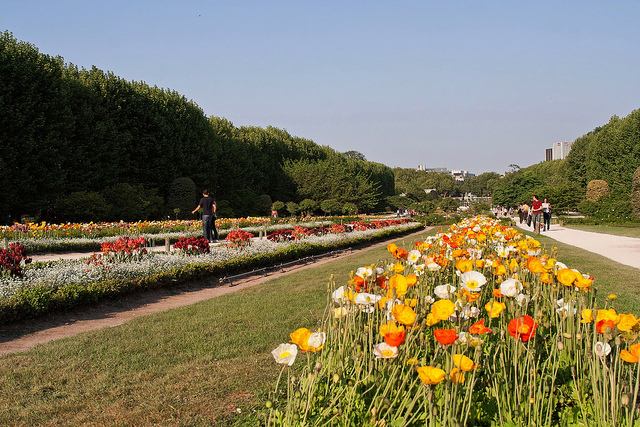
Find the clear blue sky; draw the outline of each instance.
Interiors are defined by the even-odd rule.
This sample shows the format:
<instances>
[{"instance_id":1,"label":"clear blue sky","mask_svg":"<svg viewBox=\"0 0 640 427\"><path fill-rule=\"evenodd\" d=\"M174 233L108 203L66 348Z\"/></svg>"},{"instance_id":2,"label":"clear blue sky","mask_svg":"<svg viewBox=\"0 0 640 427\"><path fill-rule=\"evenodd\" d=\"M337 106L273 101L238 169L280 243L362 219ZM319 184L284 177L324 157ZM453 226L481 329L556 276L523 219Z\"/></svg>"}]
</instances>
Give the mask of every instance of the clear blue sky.
<instances>
[{"instance_id":1,"label":"clear blue sky","mask_svg":"<svg viewBox=\"0 0 640 427\"><path fill-rule=\"evenodd\" d=\"M359 150L369 159L395 166L426 166L504 171L510 162L525 166L544 159L544 148L559 140L572 140L617 115L625 115L640 105L640 1L537 1L533 2L493 1L225 1L41 1L3 0L0 12L0 30L10 30L17 38L34 43L44 52L59 55L81 67L94 65L127 78L174 89L197 102L207 114L226 117L237 125L273 125L341 151Z\"/></svg>"}]
</instances>

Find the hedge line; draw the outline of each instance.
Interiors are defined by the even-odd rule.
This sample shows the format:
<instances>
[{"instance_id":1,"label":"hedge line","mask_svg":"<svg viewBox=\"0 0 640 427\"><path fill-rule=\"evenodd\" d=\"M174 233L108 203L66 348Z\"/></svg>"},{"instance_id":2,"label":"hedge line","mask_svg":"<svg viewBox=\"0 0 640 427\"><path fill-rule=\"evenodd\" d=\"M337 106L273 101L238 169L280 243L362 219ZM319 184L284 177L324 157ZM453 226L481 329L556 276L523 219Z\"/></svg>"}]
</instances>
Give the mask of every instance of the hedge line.
<instances>
[{"instance_id":1,"label":"hedge line","mask_svg":"<svg viewBox=\"0 0 640 427\"><path fill-rule=\"evenodd\" d=\"M421 229L422 225L417 225L401 231L383 230L378 234L363 238L346 240L333 245L301 243L284 248L275 252L236 258L227 261L203 265L189 265L168 270L160 273L122 280L109 279L83 285L71 283L55 288L42 285L23 288L8 298L0 299L0 324L39 316L49 313L67 310L76 306L92 304L115 297L142 290L173 286L210 276L220 276L243 272L284 262L292 261L303 257L325 253L332 250L365 245L392 237L405 235Z\"/></svg>"}]
</instances>

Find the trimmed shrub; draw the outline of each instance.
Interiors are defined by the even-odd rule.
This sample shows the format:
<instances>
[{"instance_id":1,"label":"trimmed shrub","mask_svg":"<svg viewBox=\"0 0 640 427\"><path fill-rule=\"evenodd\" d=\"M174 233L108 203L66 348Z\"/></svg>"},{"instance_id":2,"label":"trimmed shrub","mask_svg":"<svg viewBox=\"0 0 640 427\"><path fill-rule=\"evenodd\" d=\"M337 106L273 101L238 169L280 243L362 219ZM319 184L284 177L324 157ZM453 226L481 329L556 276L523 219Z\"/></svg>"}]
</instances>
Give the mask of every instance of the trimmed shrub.
<instances>
[{"instance_id":1,"label":"trimmed shrub","mask_svg":"<svg viewBox=\"0 0 640 427\"><path fill-rule=\"evenodd\" d=\"M195 205L197 197L196 194L196 186L193 180L188 177L181 177L175 179L170 186L167 198L167 207L170 211L175 213L178 208L178 216L183 218L187 217Z\"/></svg>"},{"instance_id":2,"label":"trimmed shrub","mask_svg":"<svg viewBox=\"0 0 640 427\"><path fill-rule=\"evenodd\" d=\"M343 204L342 212L347 215L354 215L358 213L358 206L353 203L348 203L350 202Z\"/></svg>"},{"instance_id":3,"label":"trimmed shrub","mask_svg":"<svg viewBox=\"0 0 640 427\"><path fill-rule=\"evenodd\" d=\"M285 207L285 203L281 201L274 201L271 208L276 211L281 212Z\"/></svg>"},{"instance_id":4,"label":"trimmed shrub","mask_svg":"<svg viewBox=\"0 0 640 427\"><path fill-rule=\"evenodd\" d=\"M287 211L291 214L289 215L295 216L299 210L299 206L297 203L293 202L288 202L286 205Z\"/></svg>"},{"instance_id":5,"label":"trimmed shrub","mask_svg":"<svg viewBox=\"0 0 640 427\"><path fill-rule=\"evenodd\" d=\"M157 189L147 189L140 185L133 185L126 183L119 183L104 190L103 195L112 208L109 216L113 219L118 220L133 221L133 220L157 218L163 210L164 201L157 193Z\"/></svg>"},{"instance_id":6,"label":"trimmed shrub","mask_svg":"<svg viewBox=\"0 0 640 427\"><path fill-rule=\"evenodd\" d=\"M586 200L592 202L597 202L603 198L609 195L609 186L606 180L591 180L587 185Z\"/></svg>"},{"instance_id":7,"label":"trimmed shrub","mask_svg":"<svg viewBox=\"0 0 640 427\"><path fill-rule=\"evenodd\" d=\"M632 181L632 188L631 199L632 209L634 214L636 218L640 218L640 166L635 171Z\"/></svg>"},{"instance_id":8,"label":"trimmed shrub","mask_svg":"<svg viewBox=\"0 0 640 427\"><path fill-rule=\"evenodd\" d=\"M305 214L311 214L318 209L318 205L316 201L312 199L305 199L300 202L299 207L300 211L304 213Z\"/></svg>"},{"instance_id":9,"label":"trimmed shrub","mask_svg":"<svg viewBox=\"0 0 640 427\"><path fill-rule=\"evenodd\" d=\"M329 199L322 201L320 205L320 209L327 214L334 214L339 213L342 209L342 205L335 199Z\"/></svg>"},{"instance_id":10,"label":"trimmed shrub","mask_svg":"<svg viewBox=\"0 0 640 427\"><path fill-rule=\"evenodd\" d=\"M102 195L96 192L88 191L81 191L72 193L59 199L56 203L55 209L60 218L67 221L77 221L81 222L102 220L106 218L111 210L111 206Z\"/></svg>"}]
</instances>

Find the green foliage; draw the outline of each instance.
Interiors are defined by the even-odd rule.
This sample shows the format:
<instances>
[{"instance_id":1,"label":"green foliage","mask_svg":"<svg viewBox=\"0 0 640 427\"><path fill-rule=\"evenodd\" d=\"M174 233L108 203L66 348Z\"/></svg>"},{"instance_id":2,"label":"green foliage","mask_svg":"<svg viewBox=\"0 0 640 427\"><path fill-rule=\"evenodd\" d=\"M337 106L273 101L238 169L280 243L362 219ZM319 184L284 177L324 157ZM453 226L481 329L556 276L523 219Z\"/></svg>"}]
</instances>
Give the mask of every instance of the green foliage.
<instances>
[{"instance_id":1,"label":"green foliage","mask_svg":"<svg viewBox=\"0 0 640 427\"><path fill-rule=\"evenodd\" d=\"M353 203L349 203L349 202L344 204L342 208L342 212L346 215L354 215L358 213L358 207Z\"/></svg>"},{"instance_id":2,"label":"green foliage","mask_svg":"<svg viewBox=\"0 0 640 427\"><path fill-rule=\"evenodd\" d=\"M58 199L55 205L55 211L62 217L74 221L92 221L101 220L107 217L113 207L106 202L105 198L100 194L96 192L79 191L71 193Z\"/></svg>"},{"instance_id":3,"label":"green foliage","mask_svg":"<svg viewBox=\"0 0 640 427\"><path fill-rule=\"evenodd\" d=\"M360 210L367 212L372 210L381 204L383 193L380 189L381 185L364 172L362 162L354 160L350 160L333 154L330 159L317 161L304 160L290 161L285 164L285 171L296 185L298 194L302 198L308 198L316 200L336 200L340 206L348 202L356 204Z\"/></svg>"},{"instance_id":4,"label":"green foliage","mask_svg":"<svg viewBox=\"0 0 640 427\"><path fill-rule=\"evenodd\" d=\"M486 172L476 176L470 177L463 182L462 188L465 193L470 193L477 196L491 196L501 177L500 174L493 172Z\"/></svg>"},{"instance_id":5,"label":"green foliage","mask_svg":"<svg viewBox=\"0 0 640 427\"><path fill-rule=\"evenodd\" d=\"M609 186L606 180L591 180L587 185L586 200L590 202L597 202L610 194Z\"/></svg>"},{"instance_id":6,"label":"green foliage","mask_svg":"<svg viewBox=\"0 0 640 427\"><path fill-rule=\"evenodd\" d=\"M318 209L318 205L316 201L312 199L306 199L302 200L299 205L300 211L305 214L309 214L309 215L316 211Z\"/></svg>"},{"instance_id":7,"label":"green foliage","mask_svg":"<svg viewBox=\"0 0 640 427\"><path fill-rule=\"evenodd\" d=\"M558 212L562 211L575 210L582 197L582 192L577 184L566 176L566 167L564 159L539 163L507 174L495 183L493 195L493 203L497 205L514 207L531 200L533 193L542 199L546 197L552 205L554 211Z\"/></svg>"},{"instance_id":8,"label":"green foliage","mask_svg":"<svg viewBox=\"0 0 640 427\"><path fill-rule=\"evenodd\" d=\"M273 203L271 197L266 194L262 194L256 198L255 203L255 208L257 213L261 215L267 215L271 209Z\"/></svg>"},{"instance_id":9,"label":"green foliage","mask_svg":"<svg viewBox=\"0 0 640 427\"><path fill-rule=\"evenodd\" d=\"M167 200L167 208L172 212L176 209L180 209L180 213L183 218L188 216L190 212L194 207L196 202L196 185L190 177L181 177L176 179L170 184Z\"/></svg>"},{"instance_id":10,"label":"green foliage","mask_svg":"<svg viewBox=\"0 0 640 427\"><path fill-rule=\"evenodd\" d=\"M272 209L279 212L285 209L285 203L281 201L274 201L272 205Z\"/></svg>"},{"instance_id":11,"label":"green foliage","mask_svg":"<svg viewBox=\"0 0 640 427\"><path fill-rule=\"evenodd\" d=\"M400 168L394 168L395 180L395 189L397 194L402 194L413 201L418 201L429 200L438 197L438 195L444 196L458 194L460 190L454 178L449 173L430 172L418 171L414 169ZM434 188L436 192L426 192Z\"/></svg>"},{"instance_id":12,"label":"green foliage","mask_svg":"<svg viewBox=\"0 0 640 427\"><path fill-rule=\"evenodd\" d=\"M121 220L130 221L140 219L147 219L157 217L164 209L164 203L162 198L157 194L157 190L151 189L146 189L141 185L133 185L125 183L119 183L108 188L103 192L105 200L111 205L109 217Z\"/></svg>"},{"instance_id":13,"label":"green foliage","mask_svg":"<svg viewBox=\"0 0 640 427\"><path fill-rule=\"evenodd\" d=\"M216 207L217 205L217 216L220 218L230 218L235 217L235 212L230 203L228 200L217 200Z\"/></svg>"},{"instance_id":14,"label":"green foliage","mask_svg":"<svg viewBox=\"0 0 640 427\"><path fill-rule=\"evenodd\" d=\"M299 211L299 206L297 203L293 202L289 202L286 204L286 208L290 215L295 216Z\"/></svg>"},{"instance_id":15,"label":"green foliage","mask_svg":"<svg viewBox=\"0 0 640 427\"><path fill-rule=\"evenodd\" d=\"M623 222L632 222L634 218L630 199L626 197L614 195L608 195L596 201L585 200L579 203L579 208L580 212L589 216L589 218L598 222L612 223Z\"/></svg>"},{"instance_id":16,"label":"green foliage","mask_svg":"<svg viewBox=\"0 0 640 427\"><path fill-rule=\"evenodd\" d=\"M242 215L264 213L265 203L256 203L260 195L270 194L275 200L287 200L339 198L343 203L354 202L361 209L370 210L380 207L384 197L393 195L393 172L386 166L365 160L356 153L341 154L277 128L236 127L226 119L206 116L196 104L174 91L151 86L143 82L132 82L95 68L81 69L60 58L42 54L32 45L18 41L8 31L0 34L0 136L3 152L0 162L0 221L4 222L8 215L16 218L25 213L51 219L71 219L56 211L56 201L73 192L110 192L114 186L125 183L158 190L158 196L167 198L169 206L166 211L144 209L144 215L160 215L177 209L187 213L186 196L177 198L171 185L176 178L189 176L198 188L210 188L218 200L227 200L230 206L223 206L223 213ZM331 163L332 167L319 166L313 170L327 170L338 175L317 176L318 180L331 181L330 195L312 186L301 186L285 167L286 162ZM119 209L107 215L112 219L119 219ZM341 178L346 179L346 191L342 192ZM129 215L133 210L130 205L123 214Z\"/></svg>"},{"instance_id":17,"label":"green foliage","mask_svg":"<svg viewBox=\"0 0 640 427\"><path fill-rule=\"evenodd\" d=\"M442 198L442 199L438 201L437 206L441 209L446 212L455 212L460 205L460 204L457 199L447 198Z\"/></svg>"},{"instance_id":18,"label":"green foliage","mask_svg":"<svg viewBox=\"0 0 640 427\"><path fill-rule=\"evenodd\" d=\"M329 199L322 201L320 204L320 208L324 213L329 214L333 214L340 213L343 205L337 200L335 199Z\"/></svg>"},{"instance_id":19,"label":"green foliage","mask_svg":"<svg viewBox=\"0 0 640 427\"><path fill-rule=\"evenodd\" d=\"M640 218L640 165L636 170L633 177L632 185L632 189L631 202L634 215L638 218Z\"/></svg>"}]
</instances>

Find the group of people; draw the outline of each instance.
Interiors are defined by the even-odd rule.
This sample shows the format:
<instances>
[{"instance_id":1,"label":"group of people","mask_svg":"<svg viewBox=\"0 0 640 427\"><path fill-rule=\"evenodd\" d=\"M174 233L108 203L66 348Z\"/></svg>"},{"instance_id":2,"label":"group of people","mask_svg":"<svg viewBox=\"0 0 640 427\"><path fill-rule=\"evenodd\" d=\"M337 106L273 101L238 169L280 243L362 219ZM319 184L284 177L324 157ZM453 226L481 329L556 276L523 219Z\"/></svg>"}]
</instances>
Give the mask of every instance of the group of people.
<instances>
[{"instance_id":1,"label":"group of people","mask_svg":"<svg viewBox=\"0 0 640 427\"><path fill-rule=\"evenodd\" d=\"M518 207L518 213L520 225L525 221L528 226L532 226L537 232L544 231L548 231L550 228L551 214L551 206L546 197L541 202L534 193L530 205L526 202L522 204Z\"/></svg>"},{"instance_id":2,"label":"group of people","mask_svg":"<svg viewBox=\"0 0 640 427\"><path fill-rule=\"evenodd\" d=\"M203 236L211 243L212 243L218 240L218 232L215 223L217 216L216 214L217 210L217 205L215 199L210 196L209 192L206 188L202 193L202 197L196 207L192 212L192 215L202 209L202 218Z\"/></svg>"}]
</instances>

